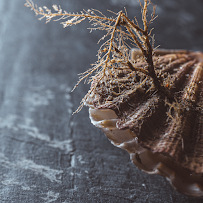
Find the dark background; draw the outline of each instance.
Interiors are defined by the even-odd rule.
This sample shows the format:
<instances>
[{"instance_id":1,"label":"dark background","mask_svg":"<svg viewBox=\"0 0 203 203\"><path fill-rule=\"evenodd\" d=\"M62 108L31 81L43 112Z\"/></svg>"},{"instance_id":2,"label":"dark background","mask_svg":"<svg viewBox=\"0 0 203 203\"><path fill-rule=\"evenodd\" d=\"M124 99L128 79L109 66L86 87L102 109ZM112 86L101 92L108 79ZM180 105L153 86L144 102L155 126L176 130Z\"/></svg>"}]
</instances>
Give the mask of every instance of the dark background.
<instances>
[{"instance_id":1,"label":"dark background","mask_svg":"<svg viewBox=\"0 0 203 203\"><path fill-rule=\"evenodd\" d=\"M203 202L203 198L194 198L185 196L175 191L163 177L156 175L148 175L138 170L131 162L126 152L113 146L99 129L95 128L90 122L88 115L88 111L86 107L79 113L72 116L72 112L77 109L82 98L85 94L89 87L82 84L72 93L70 92L78 78L77 74L83 72L91 66L88 64L95 63L97 51L100 46L96 43L104 33L98 31L91 33L85 28L89 27L88 20L79 25L63 29L59 22L52 22L46 25L44 21L38 21L33 12L23 6L26 0L0 0L0 7L0 202L29 203L61 202L66 203L83 203L90 202L121 203L129 202L142 203L170 203L174 202L183 203L187 202L194 203ZM157 10L158 17L153 23L156 45L161 45L161 48L176 49L186 49L203 51L203 0L197 0L188 1L182 0L154 0L153 3L158 5ZM52 4L59 4L67 11L74 12L90 8L96 8L107 14L107 9L117 12L125 6L131 19L135 14L140 22L140 7L136 0L35 0L39 7L45 5L50 8Z\"/></svg>"}]
</instances>

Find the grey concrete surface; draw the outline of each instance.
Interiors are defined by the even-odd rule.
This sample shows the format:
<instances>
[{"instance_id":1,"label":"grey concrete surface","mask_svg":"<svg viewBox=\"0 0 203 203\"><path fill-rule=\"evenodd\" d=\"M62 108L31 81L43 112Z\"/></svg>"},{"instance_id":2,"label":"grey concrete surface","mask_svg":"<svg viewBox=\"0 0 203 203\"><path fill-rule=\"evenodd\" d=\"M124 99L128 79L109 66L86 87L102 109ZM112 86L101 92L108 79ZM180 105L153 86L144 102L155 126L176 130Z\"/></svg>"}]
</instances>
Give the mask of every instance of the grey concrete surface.
<instances>
[{"instance_id":1,"label":"grey concrete surface","mask_svg":"<svg viewBox=\"0 0 203 203\"><path fill-rule=\"evenodd\" d=\"M90 26L87 21L75 26L63 29L59 22L51 22L46 25L44 20L38 21L33 12L23 6L26 0L0 0L0 7L0 202L29 203L61 202L66 203L87 203L91 202L112 203L126 203L130 202L139 203L198 203L203 202L203 198L194 198L185 196L175 191L163 177L154 175L148 175L138 170L131 162L128 153L113 146L100 130L91 125L88 116L88 109L84 107L81 112L72 116L72 112L76 109L89 87L82 84L71 94L71 90L78 79L77 74L86 70L96 59L96 54L99 46L97 42L103 34L98 31L90 33L86 28ZM153 23L156 45L160 44L161 48L186 49L203 51L203 11L203 1L199 0L188 1L182 0L153 0L154 4L157 4L157 12L159 16ZM140 21L140 7L136 0L46 0L34 0L39 6L57 4L67 11L75 12L83 9L96 8L107 14L107 9L117 12L125 6L131 19L135 14Z\"/></svg>"}]
</instances>

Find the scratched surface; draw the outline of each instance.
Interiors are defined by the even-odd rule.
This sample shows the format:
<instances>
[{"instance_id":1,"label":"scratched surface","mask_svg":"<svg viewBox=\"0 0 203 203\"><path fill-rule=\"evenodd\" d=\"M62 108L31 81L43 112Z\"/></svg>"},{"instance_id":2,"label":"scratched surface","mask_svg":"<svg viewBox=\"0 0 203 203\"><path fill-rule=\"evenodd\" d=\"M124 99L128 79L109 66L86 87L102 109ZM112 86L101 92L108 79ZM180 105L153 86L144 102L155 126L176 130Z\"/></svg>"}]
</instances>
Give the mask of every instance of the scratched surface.
<instances>
[{"instance_id":1,"label":"scratched surface","mask_svg":"<svg viewBox=\"0 0 203 203\"><path fill-rule=\"evenodd\" d=\"M72 112L76 109L83 96L88 89L88 85L81 84L73 93L70 92L77 80L77 74L84 71L96 60L97 42L104 33L96 32L91 33L86 29L88 22L64 29L58 22L52 22L48 24L38 20L31 11L23 6L25 0L0 0L0 7L0 202L29 203L47 203L51 202L76 203L96 202L117 203L133 202L138 203L172 203L176 202L183 203L198 203L203 202L203 198L194 198L185 196L175 191L164 178L156 175L151 176L141 172L132 164L127 153L114 147L106 138L101 131L92 126L89 120L87 107L78 114L71 116ZM180 0L161 1L156 0L158 17L153 24L156 41L156 45L161 44L163 48L180 48L203 51L203 22L203 2L199 0L188 1ZM136 15L140 21L140 8L136 0L111 0L107 1L99 0L95 1L91 0L34 0L39 6L56 4L60 4L64 9L71 12L89 8L96 8L106 13L107 9L118 11L126 7L130 18Z\"/></svg>"}]
</instances>

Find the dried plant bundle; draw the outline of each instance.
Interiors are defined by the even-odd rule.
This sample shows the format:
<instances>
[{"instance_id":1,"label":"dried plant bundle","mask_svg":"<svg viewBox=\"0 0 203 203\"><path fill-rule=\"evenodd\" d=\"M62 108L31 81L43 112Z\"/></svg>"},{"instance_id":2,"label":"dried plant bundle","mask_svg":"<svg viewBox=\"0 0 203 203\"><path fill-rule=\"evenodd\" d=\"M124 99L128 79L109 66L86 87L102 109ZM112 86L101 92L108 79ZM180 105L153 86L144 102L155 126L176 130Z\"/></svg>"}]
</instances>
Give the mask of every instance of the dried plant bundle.
<instances>
[{"instance_id":1,"label":"dried plant bundle","mask_svg":"<svg viewBox=\"0 0 203 203\"><path fill-rule=\"evenodd\" d=\"M143 29L139 27L136 17L133 18L136 20L130 20L127 16L127 14L122 11L114 13L115 17L107 17L101 12L95 9L84 10L79 13L68 13L67 11L63 11L60 6L53 5L54 12L46 7L37 7L31 0L27 0L26 6L31 8L35 13L35 14L40 16L39 20L46 19L46 23L50 22L53 18L54 21L62 21L61 24L66 27L81 23L83 20L88 19L92 26L91 30L104 30L108 32L98 41L107 39L101 46L98 51L98 60L94 64L92 68L81 74L78 82L75 86L76 88L83 79L89 78L89 82L93 81L95 77L100 77L82 101L82 107L89 94L96 88L98 84L104 77L108 83L111 81L112 75L117 74L122 69L129 69L132 71L138 72L142 75L143 79L150 78L152 82L150 88L154 89L154 86L160 91L169 93L162 84L161 78L158 78L155 72L154 63L152 59L154 48L154 38L151 34L151 30L149 30L149 26L157 16L155 14L155 6L153 6L153 12L149 21L147 21L148 6L152 4L151 1L145 0L143 5L140 3L142 10ZM140 49L142 53L139 58L139 62L146 62L145 67L140 67L136 66L135 61L130 59L130 51L132 46ZM119 83L119 79L114 79Z\"/></svg>"}]
</instances>

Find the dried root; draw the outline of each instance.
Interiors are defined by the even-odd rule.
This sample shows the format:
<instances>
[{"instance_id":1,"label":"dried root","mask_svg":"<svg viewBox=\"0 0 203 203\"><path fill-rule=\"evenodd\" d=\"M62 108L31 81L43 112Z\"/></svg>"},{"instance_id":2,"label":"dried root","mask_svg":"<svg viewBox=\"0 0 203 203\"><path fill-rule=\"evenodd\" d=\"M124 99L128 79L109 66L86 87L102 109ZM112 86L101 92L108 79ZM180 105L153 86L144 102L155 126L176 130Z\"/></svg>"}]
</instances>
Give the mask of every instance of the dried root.
<instances>
[{"instance_id":1,"label":"dried root","mask_svg":"<svg viewBox=\"0 0 203 203\"><path fill-rule=\"evenodd\" d=\"M150 25L156 17L155 12L156 8L152 4L150 0L144 0L144 4L140 3L142 14L143 29L139 25L135 16L135 21L128 18L126 12L120 11L117 13L113 13L115 17L107 17L101 12L95 9L84 10L76 13L71 13L62 10L60 6L53 5L53 11L44 6L43 8L36 5L30 0L26 0L25 6L30 8L34 11L36 15L40 16L39 20L46 18L46 24L52 20L61 21L62 27L66 27L79 24L86 19L88 19L91 25L90 31L95 30L106 30L107 33L98 41L106 40L101 46L98 51L98 59L92 67L92 68L79 75L79 80L75 86L74 89L78 86L81 81L89 78L89 82L93 82L90 90L86 95L81 102L81 105L77 111L80 110L87 98L95 89L101 83L105 83L106 91L116 95L120 95L124 94L121 90L125 87L129 87L134 91L141 85L143 81L148 81L147 86L145 83L146 92L149 92L154 89L166 95L171 95L168 90L163 84L161 76L158 79L153 60L154 46L154 39L151 34L152 30L148 30ZM129 58L130 54L131 46L139 48L142 54L136 61ZM140 78L139 80L134 80L130 87L128 79L132 77L132 72ZM149 20L147 18L148 6L153 6L153 11ZM118 76L122 72L129 72L124 78ZM113 80L119 88L115 92L112 82ZM142 63L142 67L138 65Z\"/></svg>"}]
</instances>

